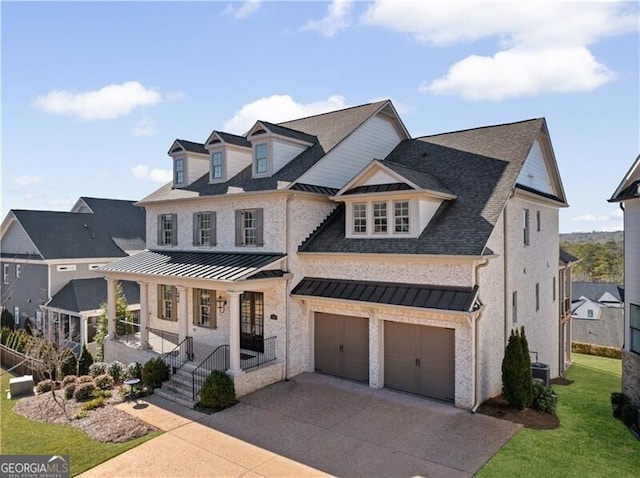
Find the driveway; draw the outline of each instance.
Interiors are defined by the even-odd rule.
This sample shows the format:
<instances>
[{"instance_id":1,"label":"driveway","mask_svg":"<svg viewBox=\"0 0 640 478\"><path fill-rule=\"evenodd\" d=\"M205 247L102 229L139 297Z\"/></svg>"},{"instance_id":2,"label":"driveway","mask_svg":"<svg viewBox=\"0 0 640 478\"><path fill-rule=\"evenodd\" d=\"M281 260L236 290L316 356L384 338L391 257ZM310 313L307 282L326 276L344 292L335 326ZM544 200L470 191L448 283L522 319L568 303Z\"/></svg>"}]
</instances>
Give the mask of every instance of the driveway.
<instances>
[{"instance_id":1,"label":"driveway","mask_svg":"<svg viewBox=\"0 0 640 478\"><path fill-rule=\"evenodd\" d=\"M171 431L113 459L111 469L124 472L121 463L137 463L139 473L143 462L144 476L171 476L167 455L172 455L170 460L180 463L180 476L271 476L331 475L345 477L470 477L509 440L520 427L512 423L457 409L450 405L383 389L376 390L363 385L319 374L302 374L286 382L278 383L241 398L239 403L227 410L211 415L204 415L156 397L149 397L149 404L169 409L178 415L173 425L163 428ZM110 472L108 462L86 472L83 476L107 476ZM151 460L133 455L144 450ZM216 463L224 457L226 467ZM139 417L146 419L142 410Z\"/></svg>"}]
</instances>

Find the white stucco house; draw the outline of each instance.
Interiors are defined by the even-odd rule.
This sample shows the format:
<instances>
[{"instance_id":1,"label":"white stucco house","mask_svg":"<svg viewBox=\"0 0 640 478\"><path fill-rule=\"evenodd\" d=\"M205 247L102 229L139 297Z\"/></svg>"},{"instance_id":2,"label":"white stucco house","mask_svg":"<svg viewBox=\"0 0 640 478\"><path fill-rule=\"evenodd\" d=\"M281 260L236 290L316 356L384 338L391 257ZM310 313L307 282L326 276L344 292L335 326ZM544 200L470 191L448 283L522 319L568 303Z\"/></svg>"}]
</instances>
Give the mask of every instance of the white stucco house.
<instances>
[{"instance_id":1,"label":"white stucco house","mask_svg":"<svg viewBox=\"0 0 640 478\"><path fill-rule=\"evenodd\" d=\"M622 384L623 392L630 396L635 405L640 407L640 156L638 156L609 201L619 203L624 212L624 268L625 272L624 329L624 344L622 354L622 365L623 371Z\"/></svg>"},{"instance_id":2,"label":"white stucco house","mask_svg":"<svg viewBox=\"0 0 640 478\"><path fill-rule=\"evenodd\" d=\"M410 136L391 102L387 100L277 124L259 120L243 137L214 130L202 144L177 139L167 152L173 159L174 180L137 203L147 211L147 251L103 266L112 292L115 281L128 280L140 283L141 333L134 348L115 338L115 322L110 320L111 339L106 345L106 359L138 360L158 351L152 343L175 334L176 351L166 357L185 388L206 369L224 368L234 379L238 396L303 372L320 372L451 402L468 410L501 391L501 361L510 330L525 325L531 351L550 366L552 378L563 372L570 357L570 262L559 257L558 210L568 206L544 118L414 138ZM110 299L110 318L115 307Z\"/></svg>"}]
</instances>

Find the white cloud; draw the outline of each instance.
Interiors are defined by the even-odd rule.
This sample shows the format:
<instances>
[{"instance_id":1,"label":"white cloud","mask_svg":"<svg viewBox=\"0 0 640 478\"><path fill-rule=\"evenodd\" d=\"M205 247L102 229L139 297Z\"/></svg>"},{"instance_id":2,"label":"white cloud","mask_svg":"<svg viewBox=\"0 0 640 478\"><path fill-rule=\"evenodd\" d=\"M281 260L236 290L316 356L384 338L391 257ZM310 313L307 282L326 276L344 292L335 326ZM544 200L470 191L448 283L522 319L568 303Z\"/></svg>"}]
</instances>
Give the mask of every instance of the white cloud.
<instances>
[{"instance_id":1,"label":"white cloud","mask_svg":"<svg viewBox=\"0 0 640 478\"><path fill-rule=\"evenodd\" d=\"M131 173L135 178L148 180L160 183L166 183L172 180L173 176L171 170L165 170L157 168L150 168L144 165L137 165L131 169Z\"/></svg>"},{"instance_id":2,"label":"white cloud","mask_svg":"<svg viewBox=\"0 0 640 478\"><path fill-rule=\"evenodd\" d=\"M262 98L245 105L230 119L223 125L224 131L239 134L244 134L257 120L261 120L276 123L294 119L323 113L334 110L345 108L345 100L343 96L336 95L330 96L327 100L304 104L295 102L291 96L287 95L273 95L266 98Z\"/></svg>"},{"instance_id":3,"label":"white cloud","mask_svg":"<svg viewBox=\"0 0 640 478\"><path fill-rule=\"evenodd\" d=\"M75 116L85 121L94 120L113 119L130 113L138 107L155 104L163 101L161 94L145 87L137 81L131 81L120 84L113 84L105 86L97 90L84 92L62 91L53 91L45 95L38 96L33 103L35 107L49 113Z\"/></svg>"},{"instance_id":4,"label":"white cloud","mask_svg":"<svg viewBox=\"0 0 640 478\"><path fill-rule=\"evenodd\" d=\"M352 0L333 0L328 7L328 11L326 16L318 20L309 20L302 28L303 31L317 31L322 35L326 37L333 37L336 33L349 27L351 23L351 17L353 2Z\"/></svg>"},{"instance_id":5,"label":"white cloud","mask_svg":"<svg viewBox=\"0 0 640 478\"><path fill-rule=\"evenodd\" d=\"M499 100L536 94L546 92L568 92L589 91L595 89L611 80L615 74L597 61L585 47L525 49L517 48L499 52L490 57L472 55L454 64L445 76L429 83L420 84L419 91L437 94L457 94L466 99L479 100Z\"/></svg>"},{"instance_id":6,"label":"white cloud","mask_svg":"<svg viewBox=\"0 0 640 478\"><path fill-rule=\"evenodd\" d=\"M42 183L41 177L37 176L28 176L24 175L26 176L22 176L16 177L13 181L13 185L20 187L26 187L38 185Z\"/></svg>"},{"instance_id":7,"label":"white cloud","mask_svg":"<svg viewBox=\"0 0 640 478\"><path fill-rule=\"evenodd\" d=\"M132 131L132 136L155 136L157 132L155 124L150 118L144 117L136 123Z\"/></svg>"},{"instance_id":8,"label":"white cloud","mask_svg":"<svg viewBox=\"0 0 640 478\"><path fill-rule=\"evenodd\" d=\"M223 12L232 16L237 19L243 19L256 12L260 7L262 0L247 0L238 7L236 7L230 4L227 7Z\"/></svg>"},{"instance_id":9,"label":"white cloud","mask_svg":"<svg viewBox=\"0 0 640 478\"><path fill-rule=\"evenodd\" d=\"M452 65L446 75L439 79L423 82L419 91L459 95L465 98L497 100L546 92L590 91L614 79L611 71L595 59L587 47L605 37L638 30L637 9L631 3L603 2L580 3L559 1L549 2L446 2L424 1L397 2L388 0L378 0L368 8L362 18L365 24L411 34L417 41L433 45L451 44L493 38L497 41L499 50L492 56L471 55Z\"/></svg>"},{"instance_id":10,"label":"white cloud","mask_svg":"<svg viewBox=\"0 0 640 478\"><path fill-rule=\"evenodd\" d=\"M611 220L611 216L603 215L585 214L587 215L578 216L571 218L572 221L577 222L601 222Z\"/></svg>"}]
</instances>

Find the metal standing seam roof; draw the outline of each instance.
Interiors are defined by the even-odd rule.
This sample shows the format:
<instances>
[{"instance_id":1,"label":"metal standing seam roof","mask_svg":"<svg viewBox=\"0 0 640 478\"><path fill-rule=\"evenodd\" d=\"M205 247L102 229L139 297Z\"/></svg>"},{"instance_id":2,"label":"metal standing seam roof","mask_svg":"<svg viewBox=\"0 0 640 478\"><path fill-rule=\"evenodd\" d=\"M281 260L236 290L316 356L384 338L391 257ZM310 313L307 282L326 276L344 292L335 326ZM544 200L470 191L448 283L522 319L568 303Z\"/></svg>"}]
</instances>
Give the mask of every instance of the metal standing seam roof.
<instances>
[{"instance_id":1,"label":"metal standing seam roof","mask_svg":"<svg viewBox=\"0 0 640 478\"><path fill-rule=\"evenodd\" d=\"M380 282L315 278L305 278L291 291L292 295L317 297L392 305L464 312L469 312L473 308L478 288L430 285Z\"/></svg>"},{"instance_id":2,"label":"metal standing seam roof","mask_svg":"<svg viewBox=\"0 0 640 478\"><path fill-rule=\"evenodd\" d=\"M152 251L148 250L135 255L118 260L101 267L100 270L108 272L117 272L161 276L180 277L228 281L240 280L249 276L253 273L285 256L279 253L266 254L260 253L193 252L187 251Z\"/></svg>"}]
</instances>

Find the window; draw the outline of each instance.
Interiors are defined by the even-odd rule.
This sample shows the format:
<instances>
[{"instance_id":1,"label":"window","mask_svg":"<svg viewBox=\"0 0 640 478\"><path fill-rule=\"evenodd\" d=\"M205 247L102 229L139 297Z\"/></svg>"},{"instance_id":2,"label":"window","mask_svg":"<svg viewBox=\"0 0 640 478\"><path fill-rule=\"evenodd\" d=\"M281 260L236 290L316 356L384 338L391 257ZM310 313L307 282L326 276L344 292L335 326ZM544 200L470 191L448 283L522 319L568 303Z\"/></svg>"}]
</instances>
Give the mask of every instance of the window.
<instances>
[{"instance_id":1,"label":"window","mask_svg":"<svg viewBox=\"0 0 640 478\"><path fill-rule=\"evenodd\" d=\"M589 318L593 318L594 316L594 310L592 309L588 309L587 312L587 317Z\"/></svg>"},{"instance_id":2,"label":"window","mask_svg":"<svg viewBox=\"0 0 640 478\"><path fill-rule=\"evenodd\" d=\"M22 265L18 264L16 266L16 278L19 279L21 278L21 266Z\"/></svg>"},{"instance_id":3,"label":"window","mask_svg":"<svg viewBox=\"0 0 640 478\"><path fill-rule=\"evenodd\" d=\"M211 161L211 179L220 179L223 177L222 164L222 158L223 154L222 151L212 152Z\"/></svg>"},{"instance_id":4,"label":"window","mask_svg":"<svg viewBox=\"0 0 640 478\"><path fill-rule=\"evenodd\" d=\"M255 173L260 174L267 173L267 143L260 143L255 146Z\"/></svg>"},{"instance_id":5,"label":"window","mask_svg":"<svg viewBox=\"0 0 640 478\"><path fill-rule=\"evenodd\" d=\"M540 307L540 284L538 283L536 283L535 288L535 310L538 311L539 311Z\"/></svg>"},{"instance_id":6,"label":"window","mask_svg":"<svg viewBox=\"0 0 640 478\"><path fill-rule=\"evenodd\" d=\"M174 174L174 180L176 184L182 184L184 181L184 159L176 159L174 165L175 169Z\"/></svg>"},{"instance_id":7,"label":"window","mask_svg":"<svg viewBox=\"0 0 640 478\"><path fill-rule=\"evenodd\" d=\"M556 299L556 293L557 295L556 288L556 278L554 275L553 279L552 290L552 294L553 300L555 303Z\"/></svg>"},{"instance_id":8,"label":"window","mask_svg":"<svg viewBox=\"0 0 640 478\"><path fill-rule=\"evenodd\" d=\"M193 225L193 244L196 246L213 246L216 242L216 212L199 212L194 214Z\"/></svg>"},{"instance_id":9,"label":"window","mask_svg":"<svg viewBox=\"0 0 640 478\"><path fill-rule=\"evenodd\" d=\"M409 201L395 201L394 204L394 208L395 230L396 233L408 233L410 229L409 228Z\"/></svg>"},{"instance_id":10,"label":"window","mask_svg":"<svg viewBox=\"0 0 640 478\"><path fill-rule=\"evenodd\" d=\"M104 264L89 264L88 269L92 271L97 269L107 264L102 263Z\"/></svg>"},{"instance_id":11,"label":"window","mask_svg":"<svg viewBox=\"0 0 640 478\"><path fill-rule=\"evenodd\" d=\"M158 317L167 320L177 320L177 312L176 308L177 298L175 286L170 285L160 284L158 287Z\"/></svg>"},{"instance_id":12,"label":"window","mask_svg":"<svg viewBox=\"0 0 640 478\"><path fill-rule=\"evenodd\" d=\"M72 265L74 264L70 265L58 265L55 269L59 272L69 272L76 271L76 265Z\"/></svg>"},{"instance_id":13,"label":"window","mask_svg":"<svg viewBox=\"0 0 640 478\"><path fill-rule=\"evenodd\" d=\"M177 214L162 214L158 216L158 245L177 245Z\"/></svg>"},{"instance_id":14,"label":"window","mask_svg":"<svg viewBox=\"0 0 640 478\"><path fill-rule=\"evenodd\" d=\"M9 284L9 264L4 264L3 267L3 280L4 284Z\"/></svg>"},{"instance_id":15,"label":"window","mask_svg":"<svg viewBox=\"0 0 640 478\"><path fill-rule=\"evenodd\" d=\"M359 233L366 234L367 230L367 209L366 204L359 203L353 205L353 233Z\"/></svg>"},{"instance_id":16,"label":"window","mask_svg":"<svg viewBox=\"0 0 640 478\"><path fill-rule=\"evenodd\" d=\"M540 232L541 230L541 213L540 211L536 211L536 216L537 232Z\"/></svg>"},{"instance_id":17,"label":"window","mask_svg":"<svg viewBox=\"0 0 640 478\"><path fill-rule=\"evenodd\" d=\"M236 246L263 246L263 209L261 208L254 209L236 210Z\"/></svg>"},{"instance_id":18,"label":"window","mask_svg":"<svg viewBox=\"0 0 640 478\"><path fill-rule=\"evenodd\" d=\"M215 307L211 307L215 302L216 293L217 292L203 289L193 289L194 298L193 302L194 306L194 316L193 314L194 325L211 328L216 328Z\"/></svg>"},{"instance_id":19,"label":"window","mask_svg":"<svg viewBox=\"0 0 640 478\"><path fill-rule=\"evenodd\" d=\"M374 233L387 233L387 202L374 202L373 205L373 221Z\"/></svg>"},{"instance_id":20,"label":"window","mask_svg":"<svg viewBox=\"0 0 640 478\"><path fill-rule=\"evenodd\" d=\"M524 208L523 213L523 233L524 245L529 245L530 243L530 217L529 210Z\"/></svg>"},{"instance_id":21,"label":"window","mask_svg":"<svg viewBox=\"0 0 640 478\"><path fill-rule=\"evenodd\" d=\"M630 317L630 351L640 354L640 305L630 303L629 313Z\"/></svg>"},{"instance_id":22,"label":"window","mask_svg":"<svg viewBox=\"0 0 640 478\"><path fill-rule=\"evenodd\" d=\"M517 291L512 292L512 319L513 323L517 323Z\"/></svg>"}]
</instances>

